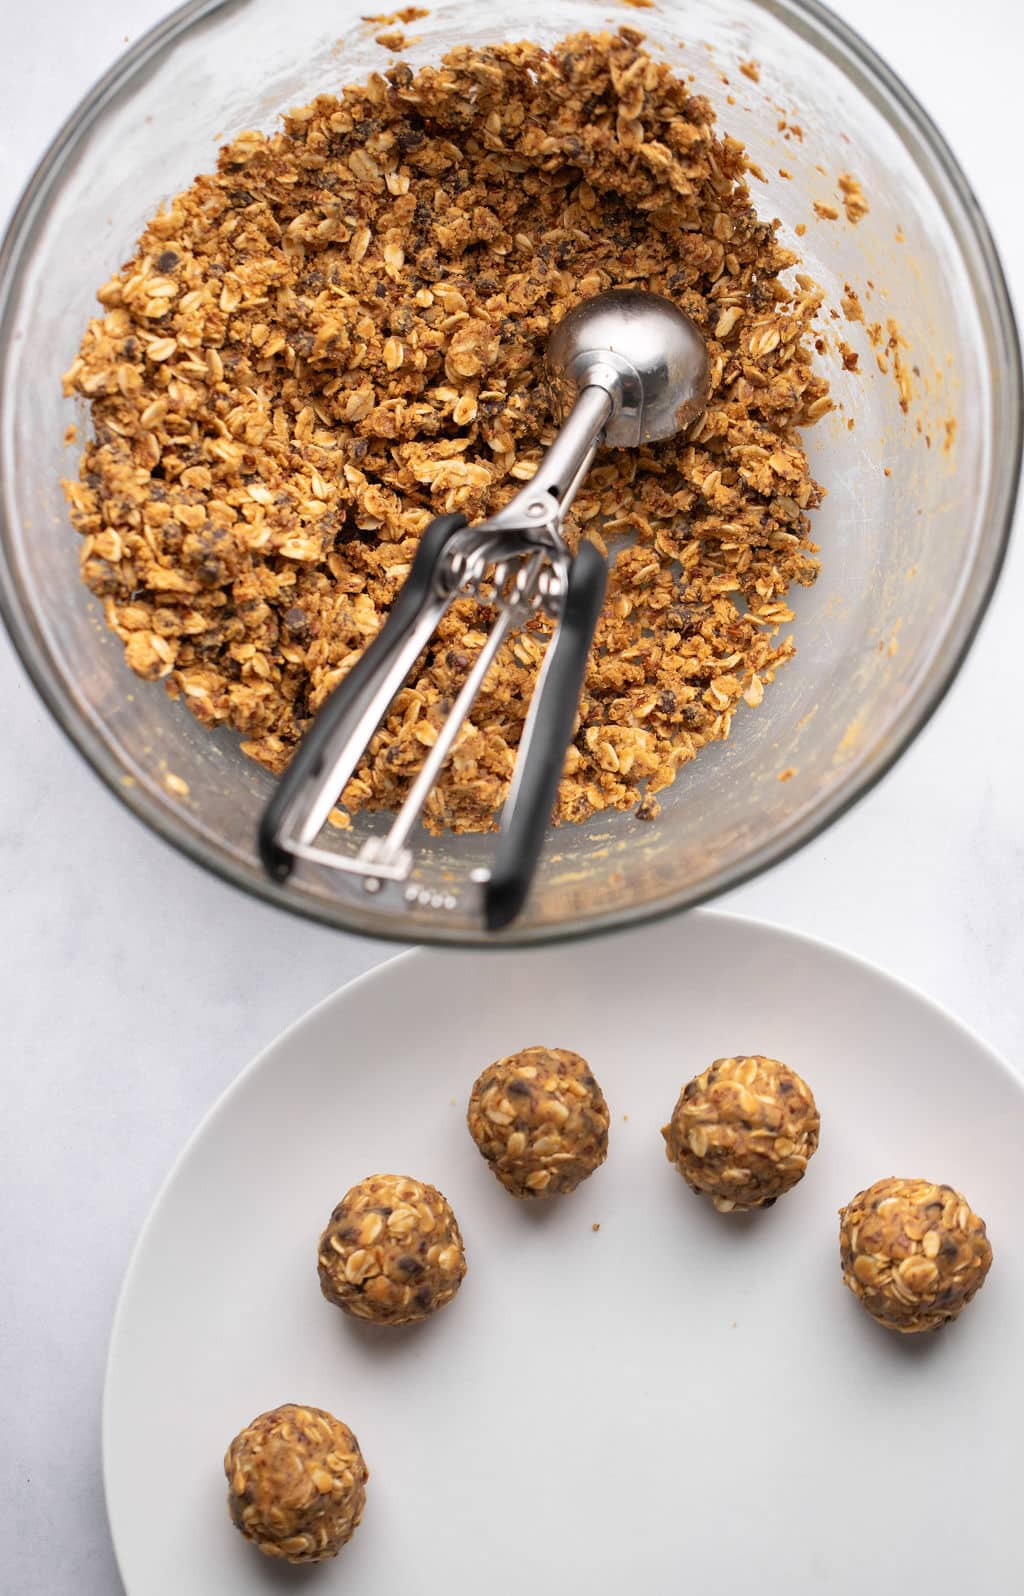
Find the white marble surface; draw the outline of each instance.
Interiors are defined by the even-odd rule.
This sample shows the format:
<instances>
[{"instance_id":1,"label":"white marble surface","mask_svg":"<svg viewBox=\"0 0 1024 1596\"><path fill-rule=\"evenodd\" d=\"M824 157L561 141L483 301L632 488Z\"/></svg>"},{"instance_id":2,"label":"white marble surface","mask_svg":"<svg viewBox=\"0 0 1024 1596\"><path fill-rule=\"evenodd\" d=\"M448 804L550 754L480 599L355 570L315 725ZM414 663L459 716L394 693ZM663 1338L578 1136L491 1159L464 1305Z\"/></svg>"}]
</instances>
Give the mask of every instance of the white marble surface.
<instances>
[{"instance_id":1,"label":"white marble surface","mask_svg":"<svg viewBox=\"0 0 1024 1596\"><path fill-rule=\"evenodd\" d=\"M150 1199L188 1133L250 1056L318 998L387 955L381 947L298 923L244 898L167 850L114 803L50 723L4 640L0 640L0 698L7 719L0 758L0 899L3 909L0 1153L0 1386L5 1396L0 1481L6 1531L0 1539L0 1590L21 1596L107 1596L120 1589L106 1531L99 1474L99 1409L105 1347L118 1284ZM979 640L952 694L908 756L871 797L799 856L726 900L726 906L822 936L875 961L942 1001L1024 1068L1024 829L1019 630L1024 581L1024 540L1018 542ZM1017 153L995 138L1018 98L1024 22L1017 0L910 0L843 0L837 8L885 54L938 120L957 151L993 224L1019 303L1024 303L1024 237ZM0 9L0 214L5 216L43 147L74 102L124 46L168 8L159 0L37 0ZM46 855L43 838L62 836L60 856Z\"/></svg>"}]
</instances>

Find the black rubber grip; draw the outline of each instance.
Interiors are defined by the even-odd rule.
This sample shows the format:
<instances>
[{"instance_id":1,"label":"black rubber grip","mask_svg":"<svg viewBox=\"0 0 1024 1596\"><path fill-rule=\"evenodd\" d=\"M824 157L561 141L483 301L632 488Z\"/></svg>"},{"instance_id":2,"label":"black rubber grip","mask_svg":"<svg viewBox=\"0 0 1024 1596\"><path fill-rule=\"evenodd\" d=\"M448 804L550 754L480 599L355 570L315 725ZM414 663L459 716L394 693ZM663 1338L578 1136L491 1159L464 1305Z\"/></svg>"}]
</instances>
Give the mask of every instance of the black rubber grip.
<instances>
[{"instance_id":1,"label":"black rubber grip","mask_svg":"<svg viewBox=\"0 0 1024 1596\"><path fill-rule=\"evenodd\" d=\"M517 790L508 825L502 827L491 877L485 891L485 914L488 930L501 930L519 915L527 898L546 835L573 730L590 649L605 596L608 574L606 562L595 545L584 541L571 565L564 612L549 649L555 650L537 690L541 693L529 747L524 769L516 772Z\"/></svg>"},{"instance_id":2,"label":"black rubber grip","mask_svg":"<svg viewBox=\"0 0 1024 1596\"><path fill-rule=\"evenodd\" d=\"M391 655L402 646L415 626L432 590L438 563L451 536L466 524L466 516L456 513L435 518L424 532L408 575L381 630L321 708L281 777L262 815L258 833L259 850L265 868L276 880L285 881L294 867L294 857L278 840L290 805L302 784L319 774L333 748L342 720L359 718L373 694L380 670L386 669Z\"/></svg>"}]
</instances>

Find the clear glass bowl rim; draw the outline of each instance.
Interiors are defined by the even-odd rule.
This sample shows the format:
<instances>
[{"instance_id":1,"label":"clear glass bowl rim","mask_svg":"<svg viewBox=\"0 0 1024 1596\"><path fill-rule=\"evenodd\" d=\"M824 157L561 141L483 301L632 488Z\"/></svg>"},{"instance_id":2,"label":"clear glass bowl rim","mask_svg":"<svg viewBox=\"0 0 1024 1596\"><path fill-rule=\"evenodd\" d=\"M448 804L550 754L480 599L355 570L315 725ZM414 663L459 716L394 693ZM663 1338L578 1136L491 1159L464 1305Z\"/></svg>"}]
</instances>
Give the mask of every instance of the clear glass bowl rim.
<instances>
[{"instance_id":1,"label":"clear glass bowl rim","mask_svg":"<svg viewBox=\"0 0 1024 1596\"><path fill-rule=\"evenodd\" d=\"M853 772L849 784L832 792L811 812L710 880L653 904L636 904L596 917L510 930L498 940L438 927L436 936L416 927L417 942L482 946L524 946L610 932L677 913L731 890L804 847L868 793L900 758L937 710L966 658L991 600L1006 556L1015 511L1024 441L1024 386L1020 344L1011 299L997 248L978 200L943 135L901 79L855 30L817 0L750 0L808 39L836 65L856 64L860 84L891 123L911 128L942 172L956 203L952 207L937 195L963 254L977 296L987 294L1002 364L1002 425L991 492L990 518L998 540L974 597L955 618L926 690L903 708L885 747ZM298 915L345 931L388 937L388 933L359 923L348 903L296 895L270 879L255 862L249 868L152 803L143 788L123 784L121 765L99 728L79 715L52 661L9 557L7 504L0 497L0 615L30 679L59 726L115 797L168 844L239 888ZM137 70L158 61L201 22L219 12L236 9L237 0L187 0L125 51L73 110L37 164L15 208L0 249L0 414L9 397L6 376L14 306L22 273L27 269L45 205L79 142Z\"/></svg>"}]
</instances>

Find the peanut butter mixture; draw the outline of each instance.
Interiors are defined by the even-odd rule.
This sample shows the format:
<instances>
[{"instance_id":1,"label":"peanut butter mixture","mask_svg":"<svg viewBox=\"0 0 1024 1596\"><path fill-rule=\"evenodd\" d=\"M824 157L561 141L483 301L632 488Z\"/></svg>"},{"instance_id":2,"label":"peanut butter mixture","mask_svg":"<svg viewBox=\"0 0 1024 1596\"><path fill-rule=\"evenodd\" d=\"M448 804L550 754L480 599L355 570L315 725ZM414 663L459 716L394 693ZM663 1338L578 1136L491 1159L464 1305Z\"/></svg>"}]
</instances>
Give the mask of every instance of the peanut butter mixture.
<instances>
[{"instance_id":1,"label":"peanut butter mixture","mask_svg":"<svg viewBox=\"0 0 1024 1596\"><path fill-rule=\"evenodd\" d=\"M555 429L542 369L549 330L580 299L621 284L664 293L692 316L709 341L713 396L689 434L650 449L602 453L575 505L569 540L588 537L616 556L555 815L573 821L610 808L656 814L656 795L705 744L726 737L741 699L754 706L792 649L787 591L816 577L808 514L821 500L797 431L830 408L826 382L811 371L811 329L822 295L795 262L751 204L742 145L715 131L713 110L627 26L614 34L572 36L549 52L530 42L455 51L414 75L405 63L289 113L279 133L244 132L220 152L217 173L201 177L148 224L134 257L106 285L64 387L92 404L92 435L68 494L85 576L139 676L164 682L205 725L234 727L250 756L279 773L314 714L381 626L431 517L455 509L474 519L497 510L532 474ZM541 619L502 652L425 813L431 829L489 829L504 799L548 628ZM398 805L484 637L489 614L466 599L449 613L342 797L348 811Z\"/></svg>"}]
</instances>

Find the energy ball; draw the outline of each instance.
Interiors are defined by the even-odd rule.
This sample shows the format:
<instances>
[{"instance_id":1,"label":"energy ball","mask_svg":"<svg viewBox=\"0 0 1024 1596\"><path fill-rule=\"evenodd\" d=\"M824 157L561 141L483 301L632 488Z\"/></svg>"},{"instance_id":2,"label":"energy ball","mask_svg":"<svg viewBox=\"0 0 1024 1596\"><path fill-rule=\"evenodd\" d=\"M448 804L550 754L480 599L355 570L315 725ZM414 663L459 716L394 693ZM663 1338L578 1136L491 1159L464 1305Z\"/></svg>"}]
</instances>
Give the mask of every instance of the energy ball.
<instances>
[{"instance_id":1,"label":"energy ball","mask_svg":"<svg viewBox=\"0 0 1024 1596\"><path fill-rule=\"evenodd\" d=\"M431 1185L403 1176L377 1173L354 1185L335 1208L319 1242L318 1265L322 1293L330 1302L356 1317L384 1325L400 1325L423 1320L452 1300L466 1272L464 1248L457 1220L445 1197Z\"/></svg>"},{"instance_id":2,"label":"energy ball","mask_svg":"<svg viewBox=\"0 0 1024 1596\"><path fill-rule=\"evenodd\" d=\"M235 1525L263 1554L295 1564L317 1563L335 1556L353 1535L363 1513L368 1471L356 1438L346 1424L319 1408L287 1404L260 1415L233 1439L225 1457L229 1513Z\"/></svg>"},{"instance_id":3,"label":"energy ball","mask_svg":"<svg viewBox=\"0 0 1024 1596\"><path fill-rule=\"evenodd\" d=\"M667 1157L695 1192L709 1196L720 1212L745 1211L769 1206L801 1180L819 1141L820 1120L812 1093L801 1077L781 1061L759 1055L719 1059L683 1088L668 1125L663 1128Z\"/></svg>"},{"instance_id":4,"label":"energy ball","mask_svg":"<svg viewBox=\"0 0 1024 1596\"><path fill-rule=\"evenodd\" d=\"M956 1318L985 1281L993 1257L984 1222L955 1188L918 1179L891 1178L881 1180L856 1196L840 1213L840 1251L844 1281L868 1312L882 1326L905 1334L933 1330Z\"/></svg>"},{"instance_id":5,"label":"energy ball","mask_svg":"<svg viewBox=\"0 0 1024 1596\"><path fill-rule=\"evenodd\" d=\"M568 1194L595 1171L607 1157L609 1114L605 1098L585 1059L570 1050L530 1047L493 1063L484 1070L472 1088L467 1115L469 1132L500 1183L514 1196L525 1199Z\"/></svg>"}]
</instances>

